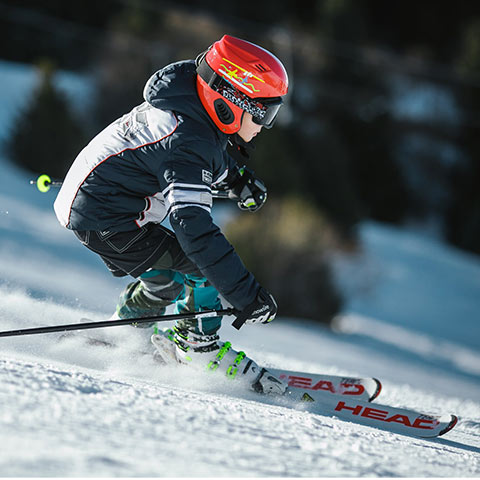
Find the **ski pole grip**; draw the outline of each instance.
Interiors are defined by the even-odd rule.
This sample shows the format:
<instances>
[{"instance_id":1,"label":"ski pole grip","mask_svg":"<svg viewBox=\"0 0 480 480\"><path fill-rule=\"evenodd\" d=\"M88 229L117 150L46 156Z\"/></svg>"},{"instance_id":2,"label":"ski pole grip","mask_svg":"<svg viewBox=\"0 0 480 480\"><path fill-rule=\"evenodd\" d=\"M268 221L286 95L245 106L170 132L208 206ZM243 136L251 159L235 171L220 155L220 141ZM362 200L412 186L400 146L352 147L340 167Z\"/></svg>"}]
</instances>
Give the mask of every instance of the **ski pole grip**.
<instances>
[{"instance_id":1,"label":"ski pole grip","mask_svg":"<svg viewBox=\"0 0 480 480\"><path fill-rule=\"evenodd\" d=\"M243 316L237 316L233 322L232 321L232 326L238 330L243 326L247 318L247 317Z\"/></svg>"},{"instance_id":2,"label":"ski pole grip","mask_svg":"<svg viewBox=\"0 0 480 480\"><path fill-rule=\"evenodd\" d=\"M234 314L236 318L235 319L232 323L232 326L238 330L244 325L246 321L254 310L256 306L254 306L247 309L240 311L236 310Z\"/></svg>"}]
</instances>

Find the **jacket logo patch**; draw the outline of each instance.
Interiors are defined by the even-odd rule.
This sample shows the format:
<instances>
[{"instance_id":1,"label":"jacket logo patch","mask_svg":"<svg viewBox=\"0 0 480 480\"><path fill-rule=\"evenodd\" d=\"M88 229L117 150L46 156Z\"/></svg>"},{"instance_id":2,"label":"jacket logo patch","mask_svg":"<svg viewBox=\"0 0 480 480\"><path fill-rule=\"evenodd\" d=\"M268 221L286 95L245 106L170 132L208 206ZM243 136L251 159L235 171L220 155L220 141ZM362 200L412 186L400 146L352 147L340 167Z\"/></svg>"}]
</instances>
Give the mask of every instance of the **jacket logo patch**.
<instances>
[{"instance_id":1,"label":"jacket logo patch","mask_svg":"<svg viewBox=\"0 0 480 480\"><path fill-rule=\"evenodd\" d=\"M206 170L202 170L202 181L207 184L210 185L212 184L213 178L212 173Z\"/></svg>"}]
</instances>

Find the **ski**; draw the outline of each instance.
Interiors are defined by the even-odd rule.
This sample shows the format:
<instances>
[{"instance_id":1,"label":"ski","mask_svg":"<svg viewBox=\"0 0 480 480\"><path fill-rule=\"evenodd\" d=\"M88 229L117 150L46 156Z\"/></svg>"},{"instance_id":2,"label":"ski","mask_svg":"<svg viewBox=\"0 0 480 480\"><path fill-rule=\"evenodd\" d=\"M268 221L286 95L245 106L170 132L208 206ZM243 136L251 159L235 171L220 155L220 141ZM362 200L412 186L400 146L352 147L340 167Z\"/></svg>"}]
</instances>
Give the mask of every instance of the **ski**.
<instances>
[{"instance_id":1,"label":"ski","mask_svg":"<svg viewBox=\"0 0 480 480\"><path fill-rule=\"evenodd\" d=\"M335 395L353 397L362 400L370 402L379 396L382 387L380 381L374 378L360 378L332 375L316 374L279 369L269 368L268 370L274 375L288 383L290 388L306 390L310 392L319 392L328 395Z\"/></svg>"},{"instance_id":2,"label":"ski","mask_svg":"<svg viewBox=\"0 0 480 480\"><path fill-rule=\"evenodd\" d=\"M458 423L458 418L454 415L431 415L418 412L413 410L366 402L355 398L340 397L336 396L327 397L323 395L319 396L310 390L292 389L287 392L289 402L300 408L320 415L336 417L342 420L381 429L400 434L425 438L433 438L443 435L451 430Z\"/></svg>"}]
</instances>

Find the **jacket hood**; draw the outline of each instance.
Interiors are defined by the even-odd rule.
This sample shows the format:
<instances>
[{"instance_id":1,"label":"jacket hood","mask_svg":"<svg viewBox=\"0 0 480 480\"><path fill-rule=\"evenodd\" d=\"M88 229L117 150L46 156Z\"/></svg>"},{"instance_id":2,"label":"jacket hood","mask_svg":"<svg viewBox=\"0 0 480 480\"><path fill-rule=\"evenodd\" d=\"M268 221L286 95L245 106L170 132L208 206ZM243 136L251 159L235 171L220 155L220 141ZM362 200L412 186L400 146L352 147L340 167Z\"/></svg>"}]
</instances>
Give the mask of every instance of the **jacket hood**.
<instances>
[{"instance_id":1,"label":"jacket hood","mask_svg":"<svg viewBox=\"0 0 480 480\"><path fill-rule=\"evenodd\" d=\"M204 123L210 124L222 141L226 141L227 136L218 129L204 108L198 96L196 88L196 66L194 60L187 60L170 64L156 72L146 83L143 94L146 101L155 107L164 110L170 110L189 117Z\"/></svg>"}]
</instances>

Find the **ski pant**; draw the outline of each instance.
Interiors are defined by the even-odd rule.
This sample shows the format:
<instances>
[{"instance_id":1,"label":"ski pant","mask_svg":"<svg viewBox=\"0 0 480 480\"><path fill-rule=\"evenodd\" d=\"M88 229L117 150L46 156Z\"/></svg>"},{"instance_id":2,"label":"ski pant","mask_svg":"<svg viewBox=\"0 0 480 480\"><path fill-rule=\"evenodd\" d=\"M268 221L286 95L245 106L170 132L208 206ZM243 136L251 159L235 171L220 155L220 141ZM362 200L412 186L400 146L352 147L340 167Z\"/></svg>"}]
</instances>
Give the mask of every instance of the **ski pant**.
<instances>
[{"instance_id":1,"label":"ski pant","mask_svg":"<svg viewBox=\"0 0 480 480\"><path fill-rule=\"evenodd\" d=\"M175 304L175 313L191 312L209 309L220 309L221 305L217 290L210 284L197 267L184 253L176 237L172 231L158 224L148 224L139 230L123 232L74 231L75 235L88 248L99 255L114 276L123 276L130 275L136 278L142 283L146 294L154 299L162 300L166 304ZM179 320L176 326L202 334L212 335L221 327L221 316L199 320Z\"/></svg>"}]
</instances>

